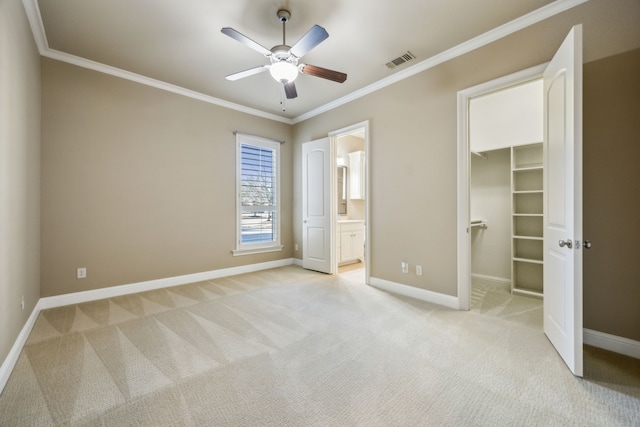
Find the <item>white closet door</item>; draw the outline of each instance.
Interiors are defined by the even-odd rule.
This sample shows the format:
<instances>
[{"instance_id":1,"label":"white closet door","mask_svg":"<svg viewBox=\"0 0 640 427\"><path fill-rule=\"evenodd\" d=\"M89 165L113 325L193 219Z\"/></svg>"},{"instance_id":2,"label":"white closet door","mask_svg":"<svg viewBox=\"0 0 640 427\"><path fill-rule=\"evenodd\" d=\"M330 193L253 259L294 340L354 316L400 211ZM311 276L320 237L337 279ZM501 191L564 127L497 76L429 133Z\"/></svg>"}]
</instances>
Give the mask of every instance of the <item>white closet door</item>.
<instances>
[{"instance_id":1,"label":"white closet door","mask_svg":"<svg viewBox=\"0 0 640 427\"><path fill-rule=\"evenodd\" d=\"M582 257L582 43L582 28L579 24L573 28L544 72L544 97L545 175L544 288L544 332L575 376L583 376Z\"/></svg>"}]
</instances>

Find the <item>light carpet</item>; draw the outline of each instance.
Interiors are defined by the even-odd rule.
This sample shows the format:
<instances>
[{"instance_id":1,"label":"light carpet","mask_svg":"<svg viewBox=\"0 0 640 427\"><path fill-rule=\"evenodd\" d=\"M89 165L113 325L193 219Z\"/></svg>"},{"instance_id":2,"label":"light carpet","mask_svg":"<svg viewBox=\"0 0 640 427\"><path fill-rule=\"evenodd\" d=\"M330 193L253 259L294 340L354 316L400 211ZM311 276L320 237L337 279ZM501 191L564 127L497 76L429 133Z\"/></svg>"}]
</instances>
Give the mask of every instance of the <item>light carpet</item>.
<instances>
[{"instance_id":1,"label":"light carpet","mask_svg":"<svg viewBox=\"0 0 640 427\"><path fill-rule=\"evenodd\" d=\"M640 426L640 361L586 347L585 379L574 378L543 334L541 301L480 287L473 289L473 310L463 312L393 295L365 285L362 268L337 276L323 275L292 266L42 311L0 399L0 426L86 425L91 426L175 426L184 425L249 426L408 426L525 425Z\"/></svg>"}]
</instances>

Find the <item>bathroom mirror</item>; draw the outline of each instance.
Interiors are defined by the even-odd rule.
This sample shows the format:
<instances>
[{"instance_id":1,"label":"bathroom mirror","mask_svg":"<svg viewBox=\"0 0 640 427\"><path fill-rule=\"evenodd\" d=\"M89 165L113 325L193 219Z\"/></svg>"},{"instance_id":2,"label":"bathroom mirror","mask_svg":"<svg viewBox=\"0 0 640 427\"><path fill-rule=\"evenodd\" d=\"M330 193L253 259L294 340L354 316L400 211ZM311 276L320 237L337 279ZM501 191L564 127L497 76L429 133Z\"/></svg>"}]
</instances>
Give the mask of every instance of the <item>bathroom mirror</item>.
<instances>
[{"instance_id":1,"label":"bathroom mirror","mask_svg":"<svg viewBox=\"0 0 640 427\"><path fill-rule=\"evenodd\" d=\"M347 166L337 166L337 195L338 215L347 215Z\"/></svg>"}]
</instances>

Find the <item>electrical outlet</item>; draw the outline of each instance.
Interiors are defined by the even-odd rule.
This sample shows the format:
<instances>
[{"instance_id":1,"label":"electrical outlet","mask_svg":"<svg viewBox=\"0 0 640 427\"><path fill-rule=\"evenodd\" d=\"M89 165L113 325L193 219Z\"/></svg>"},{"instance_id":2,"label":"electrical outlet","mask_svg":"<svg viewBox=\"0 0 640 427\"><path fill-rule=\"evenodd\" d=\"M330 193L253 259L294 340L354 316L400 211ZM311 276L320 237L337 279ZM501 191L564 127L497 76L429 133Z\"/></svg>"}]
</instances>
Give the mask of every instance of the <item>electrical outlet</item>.
<instances>
[{"instance_id":1,"label":"electrical outlet","mask_svg":"<svg viewBox=\"0 0 640 427\"><path fill-rule=\"evenodd\" d=\"M87 277L87 269L85 268L78 268L77 271L77 279L82 279Z\"/></svg>"},{"instance_id":2,"label":"electrical outlet","mask_svg":"<svg viewBox=\"0 0 640 427\"><path fill-rule=\"evenodd\" d=\"M401 263L402 273L408 273L409 265L407 262L403 262Z\"/></svg>"},{"instance_id":3,"label":"electrical outlet","mask_svg":"<svg viewBox=\"0 0 640 427\"><path fill-rule=\"evenodd\" d=\"M418 265L416 267L416 275L421 276L422 274L422 266Z\"/></svg>"},{"instance_id":4,"label":"electrical outlet","mask_svg":"<svg viewBox=\"0 0 640 427\"><path fill-rule=\"evenodd\" d=\"M294 246L295 251L298 251L299 249L298 245L296 242Z\"/></svg>"},{"instance_id":5,"label":"electrical outlet","mask_svg":"<svg viewBox=\"0 0 640 427\"><path fill-rule=\"evenodd\" d=\"M24 296L22 296L21 301L21 310L24 310L25 306Z\"/></svg>"}]
</instances>

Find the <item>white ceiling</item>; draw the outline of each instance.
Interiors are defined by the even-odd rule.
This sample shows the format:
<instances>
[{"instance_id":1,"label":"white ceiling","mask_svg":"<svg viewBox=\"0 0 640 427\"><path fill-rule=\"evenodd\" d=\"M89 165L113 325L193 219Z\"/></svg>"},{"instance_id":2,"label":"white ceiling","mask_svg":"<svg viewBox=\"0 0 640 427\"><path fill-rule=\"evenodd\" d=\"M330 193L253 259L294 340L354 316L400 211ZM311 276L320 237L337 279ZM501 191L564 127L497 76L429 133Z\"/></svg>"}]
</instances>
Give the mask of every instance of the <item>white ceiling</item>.
<instances>
[{"instance_id":1,"label":"white ceiling","mask_svg":"<svg viewBox=\"0 0 640 427\"><path fill-rule=\"evenodd\" d=\"M572 7L587 0L362 0L113 0L107 1L67 0L23 0L42 55L180 92L212 102L288 122L294 122L370 91L444 60ZM282 42L282 26L275 16L279 8L289 9L292 16L287 26L287 44L292 45L315 24L325 27L330 37L305 56L302 62L348 73L348 80L342 84L302 74L296 81L298 97L285 103L286 111L281 108L281 87L266 72L233 82L225 80L225 75L268 63L265 57L219 32L224 27L231 27L270 49ZM390 70L384 64L410 50L418 59Z\"/></svg>"}]
</instances>

